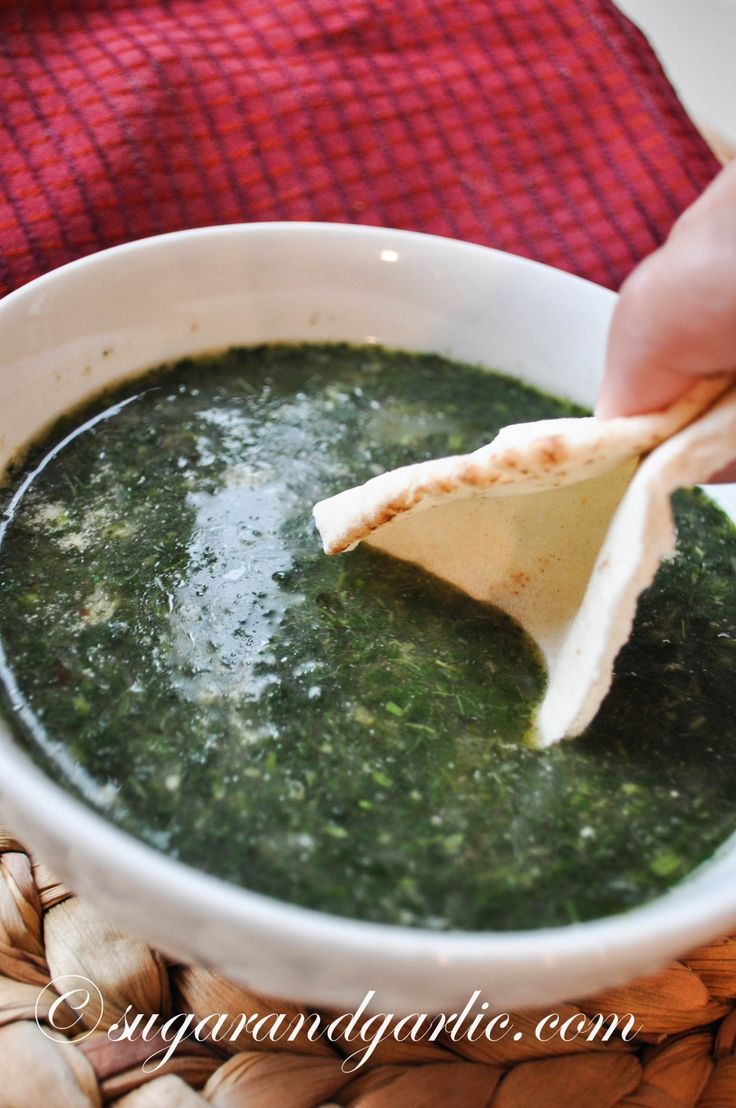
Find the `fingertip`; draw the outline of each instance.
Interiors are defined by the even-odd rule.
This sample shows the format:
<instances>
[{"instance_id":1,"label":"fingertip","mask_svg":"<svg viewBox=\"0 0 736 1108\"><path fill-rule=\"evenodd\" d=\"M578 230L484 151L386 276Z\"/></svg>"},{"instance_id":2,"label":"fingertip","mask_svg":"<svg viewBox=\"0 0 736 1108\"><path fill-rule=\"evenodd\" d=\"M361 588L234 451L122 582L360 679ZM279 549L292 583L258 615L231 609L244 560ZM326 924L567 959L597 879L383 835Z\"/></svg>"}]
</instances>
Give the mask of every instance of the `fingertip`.
<instances>
[{"instance_id":1,"label":"fingertip","mask_svg":"<svg viewBox=\"0 0 736 1108\"><path fill-rule=\"evenodd\" d=\"M736 483L736 461L730 464L709 477L706 484L721 484Z\"/></svg>"},{"instance_id":2,"label":"fingertip","mask_svg":"<svg viewBox=\"0 0 736 1108\"><path fill-rule=\"evenodd\" d=\"M688 375L666 368L643 365L628 371L620 370L615 363L609 365L601 384L595 407L595 415L602 419L650 413L666 409L677 401L702 378Z\"/></svg>"},{"instance_id":3,"label":"fingertip","mask_svg":"<svg viewBox=\"0 0 736 1108\"><path fill-rule=\"evenodd\" d=\"M621 399L617 394L617 390L612 385L608 378L605 378L601 386L594 408L594 413L597 418L604 420L614 418L621 415L626 414L621 405Z\"/></svg>"}]
</instances>

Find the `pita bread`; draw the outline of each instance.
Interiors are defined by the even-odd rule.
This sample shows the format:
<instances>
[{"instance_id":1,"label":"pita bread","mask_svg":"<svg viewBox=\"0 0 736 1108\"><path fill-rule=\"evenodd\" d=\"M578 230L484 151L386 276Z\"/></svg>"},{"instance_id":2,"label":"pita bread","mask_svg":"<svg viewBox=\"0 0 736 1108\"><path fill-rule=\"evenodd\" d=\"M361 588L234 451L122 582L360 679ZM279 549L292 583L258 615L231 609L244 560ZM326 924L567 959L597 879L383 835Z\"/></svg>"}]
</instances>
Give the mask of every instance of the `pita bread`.
<instances>
[{"instance_id":1,"label":"pita bread","mask_svg":"<svg viewBox=\"0 0 736 1108\"><path fill-rule=\"evenodd\" d=\"M505 427L492 442L473 453L423 462L388 472L315 505L314 517L328 555L352 549L361 541L424 568L481 601L492 603L514 617L539 644L547 664L549 684L536 716L534 737L541 747L580 734L595 715L610 686L615 657L631 632L638 596L651 583L662 558L674 552L675 540L669 497L676 488L702 481L733 458L736 439L736 391L730 378L706 379L670 408L652 414L601 421L595 417L559 419Z\"/></svg>"}]
</instances>

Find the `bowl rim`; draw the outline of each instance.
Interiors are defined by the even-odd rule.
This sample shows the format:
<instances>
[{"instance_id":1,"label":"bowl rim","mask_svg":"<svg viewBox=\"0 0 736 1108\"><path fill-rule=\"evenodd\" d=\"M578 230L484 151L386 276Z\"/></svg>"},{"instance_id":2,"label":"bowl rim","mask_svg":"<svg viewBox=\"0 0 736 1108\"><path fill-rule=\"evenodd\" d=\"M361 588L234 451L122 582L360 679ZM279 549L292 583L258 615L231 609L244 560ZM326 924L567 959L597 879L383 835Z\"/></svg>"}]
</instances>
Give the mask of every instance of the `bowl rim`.
<instances>
[{"instance_id":1,"label":"bowl rim","mask_svg":"<svg viewBox=\"0 0 736 1108\"><path fill-rule=\"evenodd\" d=\"M102 869L111 869L136 883L143 897L147 887L172 904L203 905L208 916L217 912L218 922L255 926L270 935L322 947L327 943L355 954L386 956L443 965L471 964L488 958L527 967L531 959L548 964L593 954L603 959L634 944L655 949L668 942L686 946L709 937L736 922L736 882L723 879L736 873L736 856L726 859L730 839L708 860L670 890L648 902L613 915L555 926L503 931L439 930L355 919L296 905L235 885L175 859L121 829L48 777L17 744L4 712L0 716L0 778L3 803L18 817L19 832L33 841L41 823L47 835L66 846L81 838ZM35 278L0 300L1 311L63 279L69 271L93 270L101 259L132 256L153 246L215 236L245 235L290 236L297 234L318 237L328 234L344 237L346 244L357 236L372 238L388 235L404 243L439 243L442 249L503 256L504 265L528 267L586 287L615 302L616 294L585 279L534 260L486 246L422 232L351 223L266 221L201 227L145 237L86 255ZM702 885L696 896L689 893L705 874L720 877Z\"/></svg>"}]
</instances>

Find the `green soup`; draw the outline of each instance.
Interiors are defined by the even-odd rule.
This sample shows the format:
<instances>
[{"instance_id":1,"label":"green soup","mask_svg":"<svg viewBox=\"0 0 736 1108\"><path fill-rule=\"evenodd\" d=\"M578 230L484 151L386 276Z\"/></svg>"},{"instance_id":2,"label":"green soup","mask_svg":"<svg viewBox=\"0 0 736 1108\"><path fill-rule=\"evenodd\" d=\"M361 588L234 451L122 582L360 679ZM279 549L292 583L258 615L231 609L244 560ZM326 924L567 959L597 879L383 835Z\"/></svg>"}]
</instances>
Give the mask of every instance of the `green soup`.
<instances>
[{"instance_id":1,"label":"green soup","mask_svg":"<svg viewBox=\"0 0 736 1108\"><path fill-rule=\"evenodd\" d=\"M334 560L324 557L310 516L313 502L396 464L477 448L506 423L572 413L573 407L507 378L434 357L336 345L272 345L189 361L154 373L56 432L30 462L8 507L0 545L0 634L7 709L25 746L50 774L126 830L185 862L259 892L342 915L434 928L511 928L558 924L622 910L657 895L706 858L736 828L735 530L702 494L690 490L675 497L680 550L642 599L633 636L618 658L614 688L584 737L540 753L523 740L546 679L537 648L513 621L412 568L363 548Z\"/></svg>"}]
</instances>

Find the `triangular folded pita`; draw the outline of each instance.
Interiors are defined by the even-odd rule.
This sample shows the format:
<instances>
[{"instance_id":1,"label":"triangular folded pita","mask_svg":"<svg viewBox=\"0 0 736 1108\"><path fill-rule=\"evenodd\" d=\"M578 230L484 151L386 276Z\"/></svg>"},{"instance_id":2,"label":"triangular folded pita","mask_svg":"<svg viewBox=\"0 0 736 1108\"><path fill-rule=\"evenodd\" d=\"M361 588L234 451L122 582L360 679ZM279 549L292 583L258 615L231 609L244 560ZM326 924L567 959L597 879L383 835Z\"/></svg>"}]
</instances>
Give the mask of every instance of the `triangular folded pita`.
<instances>
[{"instance_id":1,"label":"triangular folded pita","mask_svg":"<svg viewBox=\"0 0 736 1108\"><path fill-rule=\"evenodd\" d=\"M662 558L674 552L675 540L669 496L676 488L705 480L736 454L736 389L723 377L703 381L673 406L659 413L601 421L595 417L558 419L505 427L491 443L470 454L438 459L392 470L315 505L314 516L327 554L350 550L361 541L422 567L478 599L495 605L513 616L539 644L548 666L548 685L536 716L535 739L544 746L581 733L596 713L609 688L616 654L630 634L639 594L651 583Z\"/></svg>"}]
</instances>

